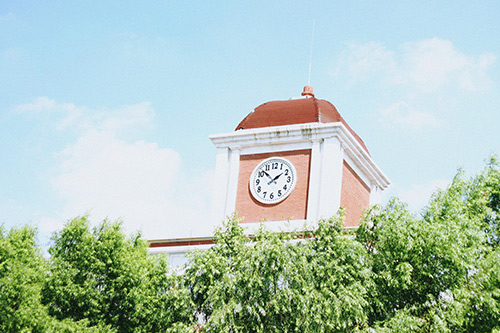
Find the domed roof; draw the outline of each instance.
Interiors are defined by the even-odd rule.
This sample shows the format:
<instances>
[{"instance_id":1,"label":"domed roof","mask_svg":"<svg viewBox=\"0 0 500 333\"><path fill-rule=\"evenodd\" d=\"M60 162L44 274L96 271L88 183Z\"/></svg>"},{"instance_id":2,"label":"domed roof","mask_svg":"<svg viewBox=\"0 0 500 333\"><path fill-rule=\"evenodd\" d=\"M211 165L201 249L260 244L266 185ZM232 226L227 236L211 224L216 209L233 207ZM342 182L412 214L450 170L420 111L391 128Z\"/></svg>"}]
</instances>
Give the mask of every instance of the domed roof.
<instances>
[{"instance_id":1,"label":"domed roof","mask_svg":"<svg viewBox=\"0 0 500 333\"><path fill-rule=\"evenodd\" d=\"M235 130L287 125L307 123L325 123L342 122L368 154L368 150L363 141L350 127L340 115L336 108L329 101L316 99L311 92L312 97L303 98L280 101L273 101L262 104L256 108L241 121Z\"/></svg>"}]
</instances>

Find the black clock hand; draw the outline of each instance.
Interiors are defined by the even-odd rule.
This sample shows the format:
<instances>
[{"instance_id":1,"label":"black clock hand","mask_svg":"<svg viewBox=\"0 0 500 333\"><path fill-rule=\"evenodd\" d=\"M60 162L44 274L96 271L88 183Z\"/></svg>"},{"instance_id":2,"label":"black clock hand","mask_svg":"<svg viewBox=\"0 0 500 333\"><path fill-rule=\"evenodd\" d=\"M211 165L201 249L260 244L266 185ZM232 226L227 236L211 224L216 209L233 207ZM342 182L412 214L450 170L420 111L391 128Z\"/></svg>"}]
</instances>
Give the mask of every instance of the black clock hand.
<instances>
[{"instance_id":1,"label":"black clock hand","mask_svg":"<svg viewBox=\"0 0 500 333\"><path fill-rule=\"evenodd\" d=\"M276 180L284 173L282 173L280 174L275 177L269 182L268 183L269 186L272 182L274 182L276 183Z\"/></svg>"},{"instance_id":2,"label":"black clock hand","mask_svg":"<svg viewBox=\"0 0 500 333\"><path fill-rule=\"evenodd\" d=\"M267 171L262 170L267 177L271 179L273 178L266 172Z\"/></svg>"}]
</instances>

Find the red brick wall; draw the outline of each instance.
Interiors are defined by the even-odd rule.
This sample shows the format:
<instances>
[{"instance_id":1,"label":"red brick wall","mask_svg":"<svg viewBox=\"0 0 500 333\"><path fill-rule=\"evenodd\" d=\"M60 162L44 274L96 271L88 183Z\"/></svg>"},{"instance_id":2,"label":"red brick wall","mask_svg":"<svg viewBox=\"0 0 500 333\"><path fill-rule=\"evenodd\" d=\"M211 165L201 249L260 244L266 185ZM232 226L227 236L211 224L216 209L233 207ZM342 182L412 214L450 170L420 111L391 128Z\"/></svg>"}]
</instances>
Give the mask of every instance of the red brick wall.
<instances>
[{"instance_id":1,"label":"red brick wall","mask_svg":"<svg viewBox=\"0 0 500 333\"><path fill-rule=\"evenodd\" d=\"M341 198L341 205L346 209L345 223L344 221L345 226L355 226L359 225L362 212L369 207L370 197L370 189L361 179L348 164L344 160L343 167Z\"/></svg>"},{"instance_id":2,"label":"red brick wall","mask_svg":"<svg viewBox=\"0 0 500 333\"><path fill-rule=\"evenodd\" d=\"M310 149L301 150L261 154L241 155L240 161L236 202L236 211L240 217L244 217L243 222L259 222L265 219L269 221L277 221L291 219L306 219L309 177L311 153ZM270 205L263 204L255 200L251 194L249 187L249 182L250 176L255 167L263 160L272 156L277 156L286 158L295 166L297 173L297 182L293 191L286 199L279 203Z\"/></svg>"}]
</instances>

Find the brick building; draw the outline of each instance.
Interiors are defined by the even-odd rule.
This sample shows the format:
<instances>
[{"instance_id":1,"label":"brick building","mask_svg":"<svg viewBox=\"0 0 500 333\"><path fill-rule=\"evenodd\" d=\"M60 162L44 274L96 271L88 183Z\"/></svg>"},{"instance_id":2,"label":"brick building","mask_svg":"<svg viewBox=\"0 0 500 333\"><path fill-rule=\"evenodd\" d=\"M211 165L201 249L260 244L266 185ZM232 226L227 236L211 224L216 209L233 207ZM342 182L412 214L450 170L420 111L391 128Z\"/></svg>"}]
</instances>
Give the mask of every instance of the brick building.
<instances>
[{"instance_id":1,"label":"brick building","mask_svg":"<svg viewBox=\"0 0 500 333\"><path fill-rule=\"evenodd\" d=\"M312 229L319 219L334 216L340 207L345 207L345 226L357 227L363 210L372 205L380 202L381 194L390 183L388 179L376 165L363 141L349 126L330 102L315 98L312 87L306 86L300 98L267 102L257 107L241 121L233 132L209 136L217 150L214 189L212 200L212 220L221 222L236 211L249 234L263 223L271 230L290 230L303 228L306 223ZM170 253L174 265L177 259L182 261L183 253L194 248L204 249L212 245L212 238L208 235L204 237L155 240L151 241L152 252L158 251Z\"/></svg>"}]
</instances>

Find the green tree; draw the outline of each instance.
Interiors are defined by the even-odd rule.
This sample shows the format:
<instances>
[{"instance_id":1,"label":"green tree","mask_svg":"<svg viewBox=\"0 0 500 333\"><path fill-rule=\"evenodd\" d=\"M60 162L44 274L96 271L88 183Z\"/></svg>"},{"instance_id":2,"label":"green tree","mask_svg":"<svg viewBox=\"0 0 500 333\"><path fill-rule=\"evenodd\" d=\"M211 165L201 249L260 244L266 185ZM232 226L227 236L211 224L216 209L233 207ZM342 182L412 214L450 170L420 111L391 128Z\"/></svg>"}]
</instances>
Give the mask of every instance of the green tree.
<instances>
[{"instance_id":1,"label":"green tree","mask_svg":"<svg viewBox=\"0 0 500 333\"><path fill-rule=\"evenodd\" d=\"M368 289L372 284L370 271L366 259L366 250L349 235L341 225L342 216L321 222L315 234L275 233L261 229L252 237L245 235L237 219L233 218L216 232L216 245L208 251L194 253L184 276L189 287L196 307L196 317L206 331L240 331L244 332L283 331L351 331L366 324L370 307Z\"/></svg>"},{"instance_id":2,"label":"green tree","mask_svg":"<svg viewBox=\"0 0 500 333\"><path fill-rule=\"evenodd\" d=\"M305 244L309 247L308 268L312 274L310 282L314 287L314 291L309 298L312 306L310 315L315 317L314 331L351 331L356 328L364 328L368 323L368 317L371 310L371 292L374 287L373 275L371 270L370 259L366 250L361 243L356 241L354 235L343 227L343 211L339 217L320 221L317 229L309 236L313 237Z\"/></svg>"},{"instance_id":3,"label":"green tree","mask_svg":"<svg viewBox=\"0 0 500 333\"><path fill-rule=\"evenodd\" d=\"M40 292L45 276L45 263L34 241L34 230L28 227L22 228L12 228L7 234L3 229L0 229L0 331L4 332L27 331L43 331L45 327L44 323L40 318L48 319L48 315L46 309L40 302Z\"/></svg>"},{"instance_id":4,"label":"green tree","mask_svg":"<svg viewBox=\"0 0 500 333\"><path fill-rule=\"evenodd\" d=\"M92 229L86 215L69 221L64 228L53 237L54 244L50 249L50 275L43 291L43 302L49 306L50 313L60 319L69 318L75 320L87 319L91 325L107 326L119 332L138 331L159 331L167 329L176 321L183 321L189 303L185 291L176 289L177 277L168 273L166 259L161 256L149 256L146 243L138 234L128 239L124 234L120 223L106 221Z\"/></svg>"},{"instance_id":5,"label":"green tree","mask_svg":"<svg viewBox=\"0 0 500 333\"><path fill-rule=\"evenodd\" d=\"M470 189L467 193L465 200L465 204L469 207L470 213L482 216L484 224L483 227L488 236L488 241L491 246L496 247L500 246L500 162L496 156L492 156L487 162L486 167L476 176L469 181L469 185Z\"/></svg>"},{"instance_id":6,"label":"green tree","mask_svg":"<svg viewBox=\"0 0 500 333\"><path fill-rule=\"evenodd\" d=\"M497 327L500 319L499 308L500 295L497 228L498 208L496 202L500 187L500 175L497 161L493 158L481 173L469 179L465 179L463 171L459 171L448 188L435 193L429 204L423 211L420 217L414 216L407 210L406 205L393 198L385 208L375 208L367 214L357 234L357 239L369 250L376 286L373 293L373 311L370 317L370 324L382 331L414 331L418 330L445 331L490 331Z\"/></svg>"},{"instance_id":7,"label":"green tree","mask_svg":"<svg viewBox=\"0 0 500 333\"><path fill-rule=\"evenodd\" d=\"M47 307L41 303L41 290L47 277L47 265L35 241L35 230L29 227L13 228L7 233L2 227L0 231L0 332L98 332L101 328L88 329L86 319L76 323L71 320L59 320L49 315Z\"/></svg>"}]
</instances>

